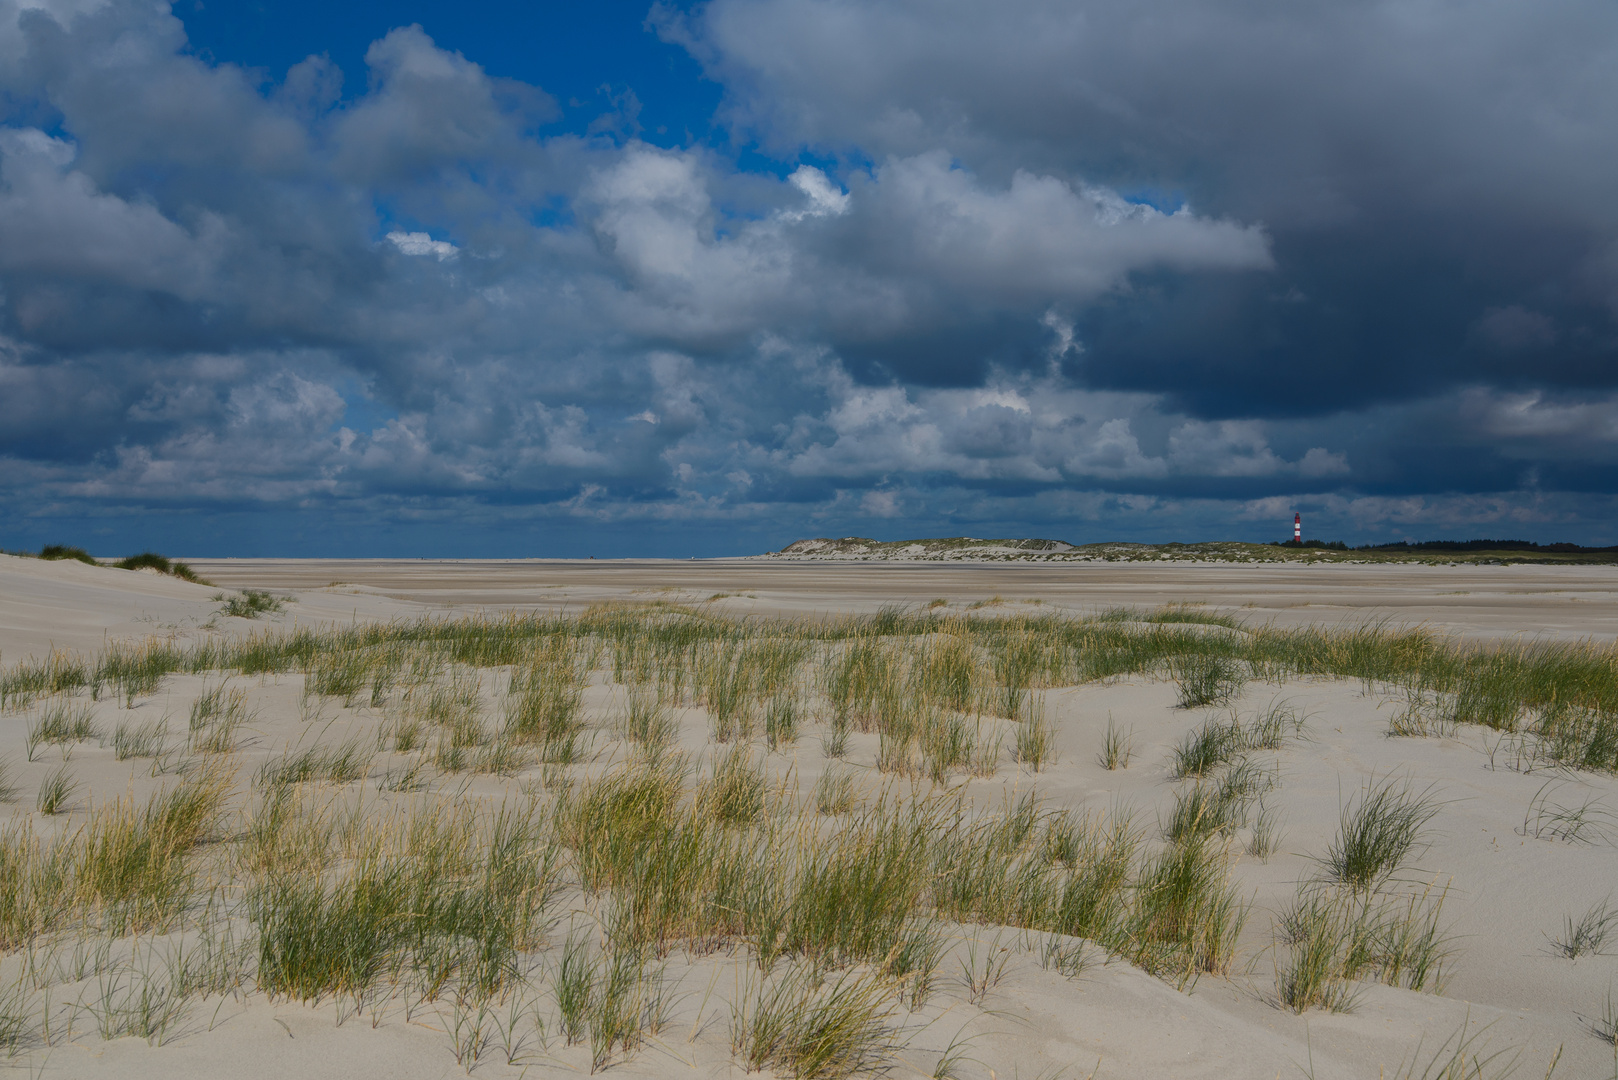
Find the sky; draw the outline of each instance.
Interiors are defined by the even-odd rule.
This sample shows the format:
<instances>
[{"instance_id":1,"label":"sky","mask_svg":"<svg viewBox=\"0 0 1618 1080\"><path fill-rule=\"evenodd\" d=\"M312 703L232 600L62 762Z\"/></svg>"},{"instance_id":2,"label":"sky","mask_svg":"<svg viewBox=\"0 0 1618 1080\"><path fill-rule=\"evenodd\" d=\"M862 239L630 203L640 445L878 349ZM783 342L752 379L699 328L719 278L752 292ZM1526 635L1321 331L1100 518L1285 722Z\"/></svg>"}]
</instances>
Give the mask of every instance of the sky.
<instances>
[{"instance_id":1,"label":"sky","mask_svg":"<svg viewBox=\"0 0 1618 1080\"><path fill-rule=\"evenodd\" d=\"M760 553L804 536L1038 536L1074 541L1284 540L1301 511L1307 536L1352 542L1481 537L1618 544L1618 7L1603 0L708 0L704 3L312 3L305 0L0 0L0 549L73 542L105 555L153 549L180 556L713 556Z\"/></svg>"}]
</instances>

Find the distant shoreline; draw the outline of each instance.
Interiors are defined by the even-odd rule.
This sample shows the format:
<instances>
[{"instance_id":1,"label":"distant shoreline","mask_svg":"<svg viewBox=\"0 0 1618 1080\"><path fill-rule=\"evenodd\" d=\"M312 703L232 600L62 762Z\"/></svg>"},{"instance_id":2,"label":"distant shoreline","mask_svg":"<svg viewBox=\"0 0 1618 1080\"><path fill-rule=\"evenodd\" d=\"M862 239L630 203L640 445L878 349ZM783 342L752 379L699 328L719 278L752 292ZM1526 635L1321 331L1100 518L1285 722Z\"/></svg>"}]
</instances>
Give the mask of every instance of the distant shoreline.
<instances>
[{"instance_id":1,"label":"distant shoreline","mask_svg":"<svg viewBox=\"0 0 1618 1080\"><path fill-rule=\"evenodd\" d=\"M1335 564L1500 565L1618 565L1618 552L1525 550L1517 548L1481 548L1473 550L1448 550L1414 547L1407 550L1364 550L1251 543L1232 541L1155 544L1108 542L1079 545L1049 539L983 539L967 537L881 541L860 537L804 539L751 559L802 562L1019 562L1023 563L1156 562L1260 564L1271 563Z\"/></svg>"}]
</instances>

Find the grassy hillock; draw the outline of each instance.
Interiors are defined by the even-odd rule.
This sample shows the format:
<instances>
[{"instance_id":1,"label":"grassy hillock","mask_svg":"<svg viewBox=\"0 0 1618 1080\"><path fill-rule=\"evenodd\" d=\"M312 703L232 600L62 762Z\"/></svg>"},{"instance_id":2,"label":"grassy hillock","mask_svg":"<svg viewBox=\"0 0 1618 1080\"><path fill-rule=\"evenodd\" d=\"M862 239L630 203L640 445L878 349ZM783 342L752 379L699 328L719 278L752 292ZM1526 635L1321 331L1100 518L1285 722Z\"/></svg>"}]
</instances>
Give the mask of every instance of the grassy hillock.
<instances>
[{"instance_id":1,"label":"grassy hillock","mask_svg":"<svg viewBox=\"0 0 1618 1080\"><path fill-rule=\"evenodd\" d=\"M35 558L47 561L71 560L94 566L108 566L119 569L130 570L149 569L190 582L201 584L211 584L202 578L185 562L174 560L150 551L127 557L109 563L98 560L81 547L66 545L53 544L44 546L38 553L6 551L0 553L26 558Z\"/></svg>"}]
</instances>

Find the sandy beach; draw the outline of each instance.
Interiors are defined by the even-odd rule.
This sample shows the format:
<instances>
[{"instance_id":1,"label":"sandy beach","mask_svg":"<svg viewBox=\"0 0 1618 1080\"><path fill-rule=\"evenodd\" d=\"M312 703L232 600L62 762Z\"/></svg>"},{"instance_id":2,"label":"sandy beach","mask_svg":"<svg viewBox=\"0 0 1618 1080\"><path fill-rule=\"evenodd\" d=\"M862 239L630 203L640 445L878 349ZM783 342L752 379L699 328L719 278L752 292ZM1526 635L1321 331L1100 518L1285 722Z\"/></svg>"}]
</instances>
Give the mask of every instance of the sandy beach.
<instances>
[{"instance_id":1,"label":"sandy beach","mask_svg":"<svg viewBox=\"0 0 1618 1080\"><path fill-rule=\"evenodd\" d=\"M1143 863L1168 850L1177 812L1194 788L1244 777L1243 816L1210 835L1242 917L1228 957L1187 978L1151 972L1119 937L1110 944L985 918L933 917L939 950L928 994L900 987L882 1013L890 1034L879 1064L894 1076L1184 1078L1436 1076L1458 1053L1479 1069L1452 1075L1614 1077L1618 930L1584 951L1567 947L1575 923L1612 902L1618 882L1618 781L1611 772L1548 762L1529 730L1430 722L1421 734L1389 735L1418 710L1407 688L1373 680L1245 668L1229 696L1190 708L1169 668L1033 687L1006 715L969 709L974 761L927 776L921 765L889 769L887 729L848 727L838 755L822 676L847 645L804 654L793 737L769 746L763 727L723 738L715 702L669 697L666 754L686 754L695 800L738 745L763 781L763 816L808 814L829 773L846 776L856 804L901 797L989 817L1030 794L1075 821L1131 821ZM190 858L216 890L167 923L134 934L109 931L85 915L8 945L0 963L0 1014L20 1018L6 1066L31 1076L551 1077L603 1070L622 1076L741 1076L747 1003L796 960L764 971L746 934L657 952L663 1012L636 1042L595 1061L588 1039L569 1040L557 990L567 940L607 941L610 905L580 884L578 842L562 843L556 895L509 982L493 997L378 981L369 998L265 992L254 918L236 908L206 932L196 904L232 905L256 884L235 849L265 812L266 769L312 747L363 747L357 779L298 782L299 799L361 817L436 805L541 807L642 760L625 724L641 691L607 650L580 670L579 757L560 765L514 756L508 766L450 767L400 738L424 708L406 678L343 694L315 693L309 672L172 671L138 693L69 689L14 698L0 713L0 755L12 793L0 806L0 828L50 843L70 836L110 800L144 803L215 761L231 776L216 828ZM1088 619L1125 607L1111 625L1253 639L1256 628L1422 627L1462 648L1548 642L1609 654L1618 631L1618 569L1600 567L803 565L752 562L192 560L210 587L150 574L0 556L0 668L154 639L180 650L286 632L530 613L573 619L596 605L644 605L714 621L763 616L812 621L898 609L951 623L892 645L914 665L971 619ZM1281 987L1298 951L1286 918L1311 888L1326 889L1345 817L1380 789L1400 793L1429 810L1407 852L1365 889L1365 900L1437 928L1436 971L1348 979L1342 1008L1291 1008ZM158 1034L128 1035L107 1018L134 1009L127 995L204 941L239 967L193 990ZM461 693L474 724L512 723L522 666L482 661L431 676ZM1201 775L1186 774L1181 747L1213 727L1256 733L1269 717L1277 725ZM204 753L199 701L236 693L240 723ZM222 615L217 594L242 588L284 596L282 610L251 619ZM115 730L167 733L161 753L126 754L111 737ZM52 708L84 717L78 738L38 735ZM1212 621L1141 622L1166 605L1192 605ZM35 793L61 773L72 788L49 815ZM1051 736L1039 761L1016 749L1037 723ZM975 662L984 695L996 693L991 643ZM1127 761L1106 762L1109 734L1127 744ZM219 926L236 936L236 953L218 946ZM420 786L392 783L415 766Z\"/></svg>"},{"instance_id":2,"label":"sandy beach","mask_svg":"<svg viewBox=\"0 0 1618 1080\"><path fill-rule=\"evenodd\" d=\"M1291 626L1384 619L1474 638L1611 639L1618 635L1618 567L1203 565L1084 564L1071 566L940 564L811 564L732 560L192 560L200 575L226 589L261 589L298 596L287 617L310 622L419 616L426 613L518 610L577 611L595 603L663 600L719 603L726 612L783 614L870 613L888 605L920 605L941 597L961 606L1000 598L1082 615L1113 607L1195 603L1238 614L1247 622ZM78 563L6 559L0 567L0 659L14 660L52 646L92 651L107 640L190 630L212 619L214 589L146 575L110 581L105 573Z\"/></svg>"}]
</instances>

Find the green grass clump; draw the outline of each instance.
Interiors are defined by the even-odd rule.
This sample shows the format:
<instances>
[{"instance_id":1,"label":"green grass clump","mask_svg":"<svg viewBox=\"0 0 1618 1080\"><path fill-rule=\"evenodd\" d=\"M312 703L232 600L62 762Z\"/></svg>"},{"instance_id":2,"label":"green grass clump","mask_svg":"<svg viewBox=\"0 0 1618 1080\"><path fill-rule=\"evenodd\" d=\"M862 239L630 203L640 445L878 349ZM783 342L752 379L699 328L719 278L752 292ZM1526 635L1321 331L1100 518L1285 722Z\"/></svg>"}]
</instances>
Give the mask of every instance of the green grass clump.
<instances>
[{"instance_id":1,"label":"green grass clump","mask_svg":"<svg viewBox=\"0 0 1618 1080\"><path fill-rule=\"evenodd\" d=\"M917 658L912 674L912 682L922 699L941 708L961 712L969 710L985 683L986 673L982 671L970 635L959 632L965 627L960 620L948 619L941 625L942 630Z\"/></svg>"},{"instance_id":2,"label":"green grass clump","mask_svg":"<svg viewBox=\"0 0 1618 1080\"><path fill-rule=\"evenodd\" d=\"M89 703L81 702L76 705L66 700L60 700L46 707L37 720L28 730L25 743L29 760L34 760L37 747L42 744L67 744L101 738L101 731L94 721L93 711Z\"/></svg>"},{"instance_id":3,"label":"green grass clump","mask_svg":"<svg viewBox=\"0 0 1618 1080\"><path fill-rule=\"evenodd\" d=\"M1618 908L1612 907L1611 897L1591 907L1580 919L1576 920L1570 915L1566 917L1564 933L1552 942L1557 952L1569 959L1575 959L1581 956L1600 954L1614 930L1618 928Z\"/></svg>"},{"instance_id":4,"label":"green grass clump","mask_svg":"<svg viewBox=\"0 0 1618 1080\"><path fill-rule=\"evenodd\" d=\"M0 1049L8 1058L17 1054L29 1041L32 1034L33 1004L25 980L17 978L0 987Z\"/></svg>"},{"instance_id":5,"label":"green grass clump","mask_svg":"<svg viewBox=\"0 0 1618 1080\"><path fill-rule=\"evenodd\" d=\"M672 745L678 733L677 724L671 711L655 694L644 689L634 689L629 693L625 711L620 722L620 729L624 737L640 745L650 753L657 753Z\"/></svg>"},{"instance_id":6,"label":"green grass clump","mask_svg":"<svg viewBox=\"0 0 1618 1080\"><path fill-rule=\"evenodd\" d=\"M1618 772L1618 712L1554 705L1542 711L1537 728L1538 748L1550 762L1560 766L1607 772Z\"/></svg>"},{"instance_id":7,"label":"green grass clump","mask_svg":"<svg viewBox=\"0 0 1618 1080\"><path fill-rule=\"evenodd\" d=\"M45 659L24 661L0 677L0 709L25 707L39 697L62 693L92 686L92 668L77 656L55 649Z\"/></svg>"},{"instance_id":8,"label":"green grass clump","mask_svg":"<svg viewBox=\"0 0 1618 1080\"><path fill-rule=\"evenodd\" d=\"M798 850L781 916L777 947L783 955L800 955L826 966L838 963L881 962L896 954L908 936L908 922L929 883L935 833L930 824L930 806L880 806L858 815L832 836L816 838Z\"/></svg>"},{"instance_id":9,"label":"green grass clump","mask_svg":"<svg viewBox=\"0 0 1618 1080\"><path fill-rule=\"evenodd\" d=\"M354 739L337 746L315 746L295 754L288 754L278 759L265 761L254 780L259 786L267 788L318 781L340 784L345 784L364 778L369 768L370 755L363 751L358 740Z\"/></svg>"},{"instance_id":10,"label":"green grass clump","mask_svg":"<svg viewBox=\"0 0 1618 1080\"><path fill-rule=\"evenodd\" d=\"M40 813L46 815L55 815L66 810L80 786L72 777L68 764L64 762L41 783L36 800L36 806Z\"/></svg>"},{"instance_id":11,"label":"green grass clump","mask_svg":"<svg viewBox=\"0 0 1618 1080\"><path fill-rule=\"evenodd\" d=\"M1606 998L1605 1007L1602 1013L1592 1018L1590 1026L1593 1032L1597 1037L1618 1049L1618 1001L1614 1000L1613 991L1609 988Z\"/></svg>"},{"instance_id":12,"label":"green grass clump","mask_svg":"<svg viewBox=\"0 0 1618 1080\"><path fill-rule=\"evenodd\" d=\"M207 646L202 646L189 656L172 642L151 640L134 645L115 644L102 656L94 671L91 682L92 694L99 695L102 685L111 684L130 705L136 696L155 692L167 675L180 671L202 671L212 667L214 658Z\"/></svg>"},{"instance_id":13,"label":"green grass clump","mask_svg":"<svg viewBox=\"0 0 1618 1080\"><path fill-rule=\"evenodd\" d=\"M560 749L573 747L584 725L578 716L582 701L584 677L583 665L569 638L556 638L530 656L528 664L513 673L506 710L505 731L514 740L547 747L542 754L547 760L556 760Z\"/></svg>"},{"instance_id":14,"label":"green grass clump","mask_svg":"<svg viewBox=\"0 0 1618 1080\"><path fill-rule=\"evenodd\" d=\"M489 740L471 756L470 771L509 777L516 775L534 763L535 755L531 748L502 737Z\"/></svg>"},{"instance_id":15,"label":"green grass clump","mask_svg":"<svg viewBox=\"0 0 1618 1080\"><path fill-rule=\"evenodd\" d=\"M1026 764L1036 772L1055 759L1055 732L1045 716L1042 708L1036 708L1028 718L1020 722L1015 730L1014 749L1015 759L1020 763Z\"/></svg>"},{"instance_id":16,"label":"green grass clump","mask_svg":"<svg viewBox=\"0 0 1618 1080\"><path fill-rule=\"evenodd\" d=\"M166 720L159 720L136 726L121 721L114 730L113 743L116 760L122 761L139 757L159 758L164 753L168 732Z\"/></svg>"},{"instance_id":17,"label":"green grass clump","mask_svg":"<svg viewBox=\"0 0 1618 1080\"><path fill-rule=\"evenodd\" d=\"M714 735L718 741L746 740L754 735L760 703L785 696L796 684L798 669L809 652L799 635L786 636L767 632L759 635L733 635L694 651L692 680L698 701L707 708L712 718Z\"/></svg>"},{"instance_id":18,"label":"green grass clump","mask_svg":"<svg viewBox=\"0 0 1618 1080\"><path fill-rule=\"evenodd\" d=\"M892 982L869 974L846 973L824 985L813 970L800 968L761 986L733 1012L731 1031L733 1049L750 1072L769 1068L803 1080L836 1080L877 1068L894 1042L894 1034L887 1021L895 1008Z\"/></svg>"},{"instance_id":19,"label":"green grass clump","mask_svg":"<svg viewBox=\"0 0 1618 1080\"><path fill-rule=\"evenodd\" d=\"M762 766L756 762L746 747L737 746L715 763L713 778L699 787L696 797L698 809L717 822L728 825L739 825L753 822L764 811L766 783Z\"/></svg>"},{"instance_id":20,"label":"green grass clump","mask_svg":"<svg viewBox=\"0 0 1618 1080\"><path fill-rule=\"evenodd\" d=\"M590 954L587 942L581 937L570 935L565 944L554 977L554 993L560 1017L561 1032L568 1046L582 1041L589 1029L590 1007L600 963Z\"/></svg>"},{"instance_id":21,"label":"green grass clump","mask_svg":"<svg viewBox=\"0 0 1618 1080\"><path fill-rule=\"evenodd\" d=\"M591 1046L591 1072L606 1068L616 1051L632 1054L648 1035L656 1035L664 1026L672 1002L662 969L650 970L644 956L630 949L593 956L585 939L577 934L569 934L554 975L554 989L564 1040L570 1046L588 1039Z\"/></svg>"},{"instance_id":22,"label":"green grass clump","mask_svg":"<svg viewBox=\"0 0 1618 1080\"><path fill-rule=\"evenodd\" d=\"M630 879L645 847L674 829L680 819L680 803L684 787L685 762L672 756L635 768L618 771L559 794L555 810L557 832L573 853L584 888L598 890Z\"/></svg>"},{"instance_id":23,"label":"green grass clump","mask_svg":"<svg viewBox=\"0 0 1618 1080\"><path fill-rule=\"evenodd\" d=\"M770 699L765 711L764 724L764 731L768 747L772 751L777 751L795 742L798 736L800 718L798 706L791 696L780 695Z\"/></svg>"},{"instance_id":24,"label":"green grass clump","mask_svg":"<svg viewBox=\"0 0 1618 1080\"><path fill-rule=\"evenodd\" d=\"M901 659L896 650L879 638L861 635L848 642L825 659L820 680L823 693L832 711L835 726L840 730L851 724L863 731L870 731L880 714L903 711L904 704L904 688L901 676Z\"/></svg>"},{"instance_id":25,"label":"green grass clump","mask_svg":"<svg viewBox=\"0 0 1618 1080\"><path fill-rule=\"evenodd\" d=\"M230 779L218 770L202 770L185 782L159 791L142 808L127 799L95 808L83 826L46 843L26 824L0 833L0 950L9 949L71 921L96 923L114 935L168 926L179 916L195 887L188 855L214 828Z\"/></svg>"},{"instance_id":26,"label":"green grass clump","mask_svg":"<svg viewBox=\"0 0 1618 1080\"><path fill-rule=\"evenodd\" d=\"M317 805L308 790L294 785L261 790L257 804L249 816L235 855L236 864L245 873L267 878L317 874L325 869L333 859L338 824L328 808Z\"/></svg>"},{"instance_id":27,"label":"green grass clump","mask_svg":"<svg viewBox=\"0 0 1618 1080\"><path fill-rule=\"evenodd\" d=\"M834 767L827 769L816 783L813 793L816 812L825 815L844 814L853 809L855 802L854 776L843 767Z\"/></svg>"},{"instance_id":28,"label":"green grass clump","mask_svg":"<svg viewBox=\"0 0 1618 1080\"><path fill-rule=\"evenodd\" d=\"M1148 612L1125 607L1107 609L1095 617L1098 622L1109 623L1121 623L1134 622L1154 624L1185 624L1216 625L1234 629L1241 629L1241 623L1235 617L1205 610L1199 604L1170 604Z\"/></svg>"},{"instance_id":29,"label":"green grass clump","mask_svg":"<svg viewBox=\"0 0 1618 1080\"><path fill-rule=\"evenodd\" d=\"M254 619L263 614L281 612L284 608L285 600L266 591L248 589L230 596L223 593L214 594L213 600L223 602L220 612L228 616Z\"/></svg>"},{"instance_id":30,"label":"green grass clump","mask_svg":"<svg viewBox=\"0 0 1618 1080\"><path fill-rule=\"evenodd\" d=\"M1359 930L1343 904L1335 903L1333 897L1316 890L1304 893L1283 919L1290 951L1277 969L1277 994L1281 1003L1299 1013L1320 1006L1334 1012L1349 1011L1356 995L1343 974L1348 955L1360 948Z\"/></svg>"},{"instance_id":31,"label":"green grass clump","mask_svg":"<svg viewBox=\"0 0 1618 1080\"><path fill-rule=\"evenodd\" d=\"M951 711L1020 717L1034 689L1167 669L1181 684L1183 705L1218 703L1249 677L1331 676L1412 688L1453 722L1479 723L1534 733L1549 761L1581 768L1618 770L1618 664L1608 649L1550 643L1476 646L1376 623L1354 628L1253 629L1214 635L1177 621L1067 620L1051 615L988 618L963 614L943 618L899 612L821 622L734 618L667 605L594 609L576 618L538 615L362 626L321 633L302 628L186 647L168 643L112 647L93 665L63 658L28 662L0 676L0 708L66 689L113 685L126 695L148 693L173 671L307 672L347 698L370 684L375 705L381 684L419 664L512 665L515 721L526 741L543 741L567 722L580 673L596 648L607 651L613 670L656 685L659 696L674 705L705 705L726 738L745 737L763 703L796 692L798 671L811 658L834 731L872 730L882 715L910 703Z\"/></svg>"},{"instance_id":32,"label":"green grass clump","mask_svg":"<svg viewBox=\"0 0 1618 1080\"><path fill-rule=\"evenodd\" d=\"M1233 718L1227 722L1211 719L1184 737L1175 749L1173 761L1174 778L1201 777L1226 764L1248 748L1241 725Z\"/></svg>"},{"instance_id":33,"label":"green grass clump","mask_svg":"<svg viewBox=\"0 0 1618 1080\"><path fill-rule=\"evenodd\" d=\"M1325 860L1326 868L1333 879L1356 888L1369 889L1400 867L1421 842L1422 831L1438 812L1439 806L1430 791L1415 793L1407 783L1398 783L1390 779L1379 784L1372 782L1357 799L1343 808L1338 836L1329 847Z\"/></svg>"},{"instance_id":34,"label":"green grass clump","mask_svg":"<svg viewBox=\"0 0 1618 1080\"><path fill-rule=\"evenodd\" d=\"M493 740L475 713L467 712L455 716L449 723L440 727L434 750L433 760L435 767L444 772L458 772L472 768L479 759L484 757ZM514 745L504 739L499 741L507 746Z\"/></svg>"},{"instance_id":35,"label":"green grass clump","mask_svg":"<svg viewBox=\"0 0 1618 1080\"><path fill-rule=\"evenodd\" d=\"M1244 761L1221 770L1219 774L1197 782L1190 790L1177 794L1174 809L1164 834L1171 840L1179 843L1194 837L1225 833L1248 823L1250 804L1271 782L1253 762Z\"/></svg>"},{"instance_id":36,"label":"green grass clump","mask_svg":"<svg viewBox=\"0 0 1618 1080\"><path fill-rule=\"evenodd\" d=\"M1254 750L1259 749L1276 750L1282 747L1287 736L1301 734L1307 719L1291 702L1276 698L1242 730L1242 739L1247 749Z\"/></svg>"},{"instance_id":37,"label":"green grass clump","mask_svg":"<svg viewBox=\"0 0 1618 1080\"><path fill-rule=\"evenodd\" d=\"M1257 812L1250 817L1251 833L1247 850L1251 854L1265 861L1273 854L1279 845L1282 833L1280 815L1273 807L1267 806L1261 795L1257 800Z\"/></svg>"},{"instance_id":38,"label":"green grass clump","mask_svg":"<svg viewBox=\"0 0 1618 1080\"><path fill-rule=\"evenodd\" d=\"M124 800L99 809L73 844L75 895L81 905L104 910L108 924L121 931L164 926L179 915L195 886L187 854L207 837L215 824L229 784L229 774L214 769L154 795L143 809Z\"/></svg>"},{"instance_id":39,"label":"green grass clump","mask_svg":"<svg viewBox=\"0 0 1618 1080\"><path fill-rule=\"evenodd\" d=\"M1104 768L1111 771L1127 767L1133 753L1133 735L1118 728L1109 713L1108 723L1102 750L1098 756L1098 762Z\"/></svg>"},{"instance_id":40,"label":"green grass clump","mask_svg":"<svg viewBox=\"0 0 1618 1080\"><path fill-rule=\"evenodd\" d=\"M312 1001L331 994L359 997L379 981L413 969L429 977L429 997L452 983L478 998L495 993L515 976L518 952L537 943L541 918L555 891L555 856L531 814L501 814L468 830L466 821L407 820L372 844L346 870L334 877L315 873L266 873L248 897L248 911L259 928L258 983L267 993Z\"/></svg>"},{"instance_id":41,"label":"green grass clump","mask_svg":"<svg viewBox=\"0 0 1618 1080\"><path fill-rule=\"evenodd\" d=\"M97 1032L103 1040L131 1037L142 1038L154 1045L161 1044L170 1030L186 1013L186 995L171 984L154 980L146 973L121 970L102 974L98 979L95 995L84 1005L96 1022Z\"/></svg>"},{"instance_id":42,"label":"green grass clump","mask_svg":"<svg viewBox=\"0 0 1618 1080\"><path fill-rule=\"evenodd\" d=\"M167 575L198 584L208 584L186 563L169 559L155 552L144 552L117 561L114 565L118 568L130 570L153 569Z\"/></svg>"},{"instance_id":43,"label":"green grass clump","mask_svg":"<svg viewBox=\"0 0 1618 1080\"><path fill-rule=\"evenodd\" d=\"M921 752L925 772L936 784L945 782L950 772L968 768L972 765L976 743L976 734L968 718L959 713L929 714L921 717L920 732L917 742Z\"/></svg>"},{"instance_id":44,"label":"green grass clump","mask_svg":"<svg viewBox=\"0 0 1618 1080\"><path fill-rule=\"evenodd\" d=\"M234 748L236 732L248 721L250 715L245 690L220 685L203 691L193 702L189 717L190 746L194 752L214 754L231 752Z\"/></svg>"},{"instance_id":45,"label":"green grass clump","mask_svg":"<svg viewBox=\"0 0 1618 1080\"><path fill-rule=\"evenodd\" d=\"M1279 916L1280 961L1277 966L1277 995L1281 1003L1299 1013L1318 1006L1335 1011L1350 1011L1357 995L1350 982L1374 977L1387 984L1419 991L1442 989L1444 966L1454 951L1441 919L1446 892L1434 895L1431 888L1391 895L1316 880L1302 885L1293 904Z\"/></svg>"},{"instance_id":46,"label":"green grass clump","mask_svg":"<svg viewBox=\"0 0 1618 1080\"><path fill-rule=\"evenodd\" d=\"M589 1038L592 1072L606 1068L616 1053L632 1054L649 1035L657 1035L666 1023L671 1005L670 989L661 968L651 969L643 955L633 950L618 950L599 957L589 957L583 940L569 938L558 971L556 989L564 1036L569 1045Z\"/></svg>"},{"instance_id":47,"label":"green grass clump","mask_svg":"<svg viewBox=\"0 0 1618 1080\"><path fill-rule=\"evenodd\" d=\"M1212 652L1199 652L1182 655L1171 660L1169 670L1179 689L1178 706L1186 709L1212 705L1225 704L1240 692L1245 676L1239 661L1225 654Z\"/></svg>"},{"instance_id":48,"label":"green grass clump","mask_svg":"<svg viewBox=\"0 0 1618 1080\"><path fill-rule=\"evenodd\" d=\"M70 560L77 561L94 566L100 566L99 562L84 549L76 546L60 545L47 545L41 549L38 558L45 560Z\"/></svg>"},{"instance_id":49,"label":"green grass clump","mask_svg":"<svg viewBox=\"0 0 1618 1080\"><path fill-rule=\"evenodd\" d=\"M325 697L343 698L345 706L352 706L355 700L368 683L374 682L379 665L383 658L376 650L356 648L337 648L316 656L308 666L305 687L307 693Z\"/></svg>"},{"instance_id":50,"label":"green grass clump","mask_svg":"<svg viewBox=\"0 0 1618 1080\"><path fill-rule=\"evenodd\" d=\"M1185 985L1204 973L1222 973L1228 970L1235 953L1236 942L1248 912L1229 880L1229 857L1222 847L1202 836L1169 846L1145 866L1136 885L1135 905L1128 918L1128 937L1133 943L1131 958L1150 972Z\"/></svg>"}]
</instances>

